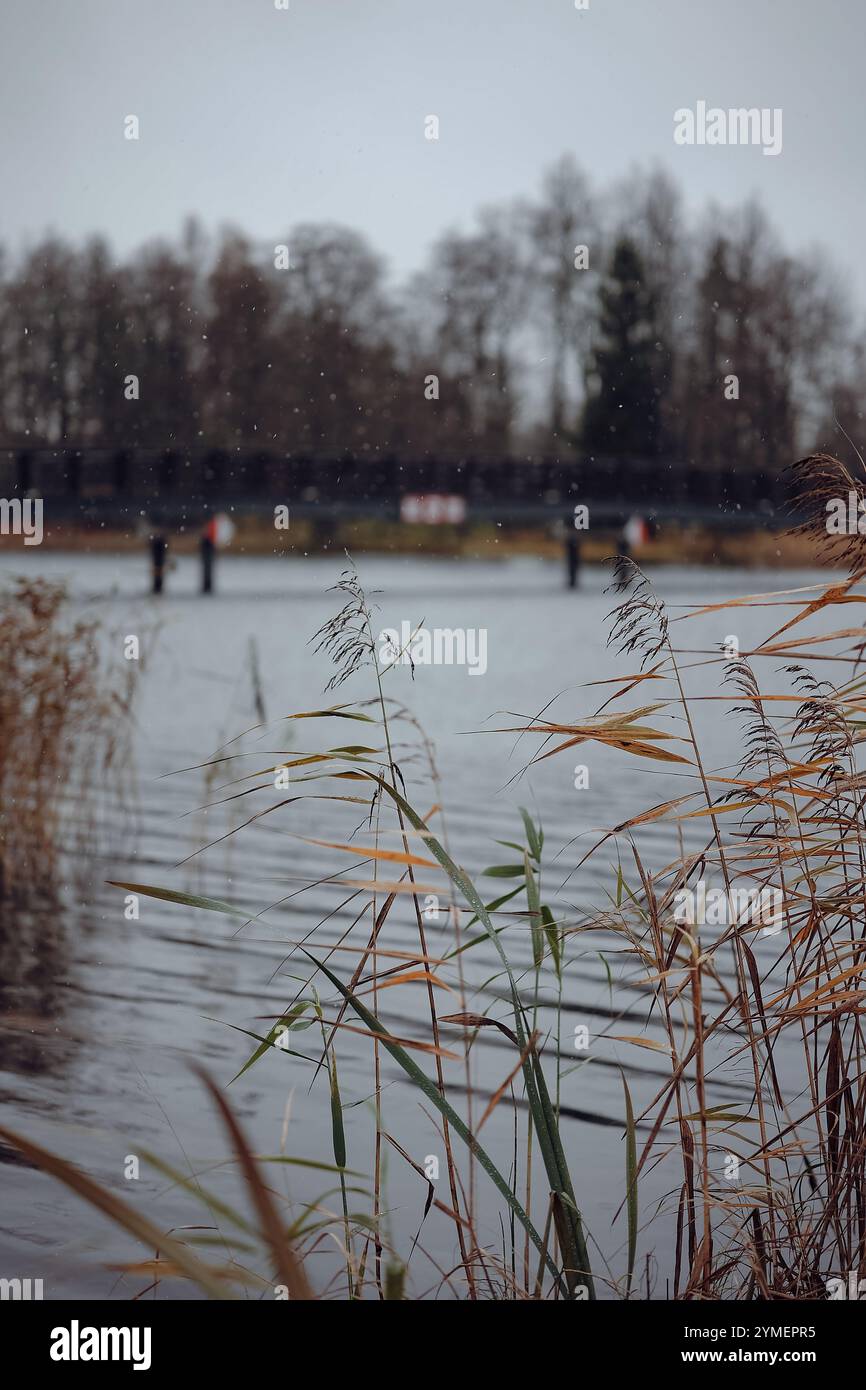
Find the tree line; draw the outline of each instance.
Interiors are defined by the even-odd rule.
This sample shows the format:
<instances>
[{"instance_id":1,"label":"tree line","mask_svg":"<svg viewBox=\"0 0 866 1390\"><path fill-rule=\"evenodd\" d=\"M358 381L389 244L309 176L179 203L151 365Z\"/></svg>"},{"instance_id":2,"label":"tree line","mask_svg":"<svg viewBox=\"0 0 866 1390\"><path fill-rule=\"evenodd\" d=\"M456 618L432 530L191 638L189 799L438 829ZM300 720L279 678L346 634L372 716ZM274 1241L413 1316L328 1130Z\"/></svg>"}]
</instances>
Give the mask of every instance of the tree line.
<instances>
[{"instance_id":1,"label":"tree line","mask_svg":"<svg viewBox=\"0 0 866 1390\"><path fill-rule=\"evenodd\" d=\"M470 230L447 230L432 244L424 267L402 284L392 283L383 260L359 233L341 226L301 224L271 245L229 227L211 237L191 218L176 243L154 242L119 262L99 235L78 248L51 234L22 254L0 260L0 443L6 447L216 447L403 457L520 454L673 457L699 468L731 464L774 471L806 448L832 446L838 421L861 446L861 395L866 376L866 335L839 276L821 250L792 256L756 202L690 220L675 182L658 170L603 192L593 189L573 158L566 155L546 172L536 197L482 209Z\"/></svg>"}]
</instances>

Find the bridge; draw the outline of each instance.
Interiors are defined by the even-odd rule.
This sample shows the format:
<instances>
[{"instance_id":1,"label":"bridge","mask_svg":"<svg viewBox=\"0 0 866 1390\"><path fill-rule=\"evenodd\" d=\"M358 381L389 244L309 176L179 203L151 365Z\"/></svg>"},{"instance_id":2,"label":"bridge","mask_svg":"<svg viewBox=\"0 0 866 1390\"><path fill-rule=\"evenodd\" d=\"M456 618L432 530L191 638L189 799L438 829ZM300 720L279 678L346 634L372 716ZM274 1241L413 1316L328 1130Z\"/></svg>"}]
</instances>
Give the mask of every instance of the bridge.
<instances>
[{"instance_id":1,"label":"bridge","mask_svg":"<svg viewBox=\"0 0 866 1390\"><path fill-rule=\"evenodd\" d=\"M135 448L0 448L0 497L42 496L47 520L107 527L136 525L144 515L154 529L199 528L214 513L270 516L277 505L289 506L290 515L328 525L355 518L423 519L423 510L407 511L406 499L434 495L461 499L453 514L463 524L481 521L528 526L564 523L573 530L576 505L588 508L590 532L617 532L635 514L656 526L673 523L704 526L715 530L786 529L794 523L784 477L732 468L705 470L674 459L573 456L563 457L417 457L411 459L358 454L318 455L241 448L235 449Z\"/></svg>"}]
</instances>

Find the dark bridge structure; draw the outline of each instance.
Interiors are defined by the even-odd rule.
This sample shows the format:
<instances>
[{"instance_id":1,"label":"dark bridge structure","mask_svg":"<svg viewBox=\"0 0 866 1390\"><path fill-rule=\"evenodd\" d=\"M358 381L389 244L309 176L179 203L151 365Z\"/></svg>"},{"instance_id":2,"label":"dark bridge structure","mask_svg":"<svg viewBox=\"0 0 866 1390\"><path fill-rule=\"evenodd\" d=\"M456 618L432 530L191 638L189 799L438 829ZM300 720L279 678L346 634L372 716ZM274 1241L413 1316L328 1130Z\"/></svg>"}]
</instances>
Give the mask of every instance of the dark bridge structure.
<instances>
[{"instance_id":1,"label":"dark bridge structure","mask_svg":"<svg viewBox=\"0 0 866 1390\"><path fill-rule=\"evenodd\" d=\"M629 552L629 522L637 518L653 532L664 524L695 525L723 532L786 529L795 523L784 477L735 469L703 470L672 460L619 457L520 458L471 456L407 458L292 454L257 449L0 449L0 497L42 497L46 525L134 528L147 536L151 549L153 593L162 593L171 530L201 533L202 592L211 593L218 523L209 524L217 515L274 517L276 507L287 507L289 519L311 520L321 538L342 522L371 517L411 524L447 521L460 526L483 520L510 527L552 527L563 541L569 587L577 586L581 537L588 533L612 538L622 553Z\"/></svg>"},{"instance_id":2,"label":"dark bridge structure","mask_svg":"<svg viewBox=\"0 0 866 1390\"><path fill-rule=\"evenodd\" d=\"M793 524L787 487L783 477L738 469L705 470L673 460L620 457L422 457L411 459L350 454L321 456L248 449L5 449L0 449L0 497L42 496L48 519L98 525L130 525L144 514L154 526L166 529L196 525L220 511L239 516L271 513L278 504L288 505L292 516L327 523L362 517L400 519L403 499L434 494L462 498L466 521L497 521L509 524L542 525L559 521L573 525L574 508L581 504L589 509L589 530L616 530L635 514L652 523L694 524L722 530L783 529Z\"/></svg>"}]
</instances>

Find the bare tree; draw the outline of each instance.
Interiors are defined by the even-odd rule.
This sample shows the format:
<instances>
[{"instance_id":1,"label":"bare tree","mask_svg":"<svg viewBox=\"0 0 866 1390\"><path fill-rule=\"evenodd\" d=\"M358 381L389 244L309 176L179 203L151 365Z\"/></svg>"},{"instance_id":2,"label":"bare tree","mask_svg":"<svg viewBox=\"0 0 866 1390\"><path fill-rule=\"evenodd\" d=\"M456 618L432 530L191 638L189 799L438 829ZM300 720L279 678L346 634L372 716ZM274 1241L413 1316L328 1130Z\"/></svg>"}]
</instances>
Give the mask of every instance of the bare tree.
<instances>
[{"instance_id":1,"label":"bare tree","mask_svg":"<svg viewBox=\"0 0 866 1390\"><path fill-rule=\"evenodd\" d=\"M570 424L574 423L575 399L569 400L569 380L577 387L583 372L592 334L591 327L598 285L598 272L603 260L599 222L587 180L571 155L565 155L545 174L540 201L530 206L528 213L537 320L540 327L544 348L550 359L549 433L560 446ZM587 247L588 266L580 269L581 247Z\"/></svg>"},{"instance_id":2,"label":"bare tree","mask_svg":"<svg viewBox=\"0 0 866 1390\"><path fill-rule=\"evenodd\" d=\"M223 445L271 444L276 436L273 401L278 389L273 372L277 317L277 297L272 281L266 276L248 241L237 232L226 232L207 282L203 359L198 367L204 432L209 441Z\"/></svg>"}]
</instances>

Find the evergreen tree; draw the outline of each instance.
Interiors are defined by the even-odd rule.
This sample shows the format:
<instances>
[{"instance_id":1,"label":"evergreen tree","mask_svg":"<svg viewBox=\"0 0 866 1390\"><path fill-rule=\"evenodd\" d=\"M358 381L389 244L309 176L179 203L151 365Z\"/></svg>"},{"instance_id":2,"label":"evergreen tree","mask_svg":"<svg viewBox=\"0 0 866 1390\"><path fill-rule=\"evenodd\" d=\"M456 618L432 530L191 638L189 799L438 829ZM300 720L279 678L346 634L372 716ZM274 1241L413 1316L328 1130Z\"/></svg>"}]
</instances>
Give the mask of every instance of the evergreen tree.
<instances>
[{"instance_id":1,"label":"evergreen tree","mask_svg":"<svg viewBox=\"0 0 866 1390\"><path fill-rule=\"evenodd\" d=\"M621 238L615 246L608 274L601 287L597 338L590 364L587 400L583 420L583 441L586 448L601 453L648 456L659 454L661 442L660 401L662 379L654 300L647 285L641 256L631 239Z\"/></svg>"},{"instance_id":2,"label":"evergreen tree","mask_svg":"<svg viewBox=\"0 0 866 1390\"><path fill-rule=\"evenodd\" d=\"M687 462L700 467L717 467L732 459L748 455L748 441L742 437L744 412L734 400L727 398L722 385L728 376L741 371L741 354L736 350L742 345L737 308L739 293L731 268L731 249L726 237L714 237L707 249L704 267L694 286L694 341L689 362L691 397L684 443Z\"/></svg>"}]
</instances>

